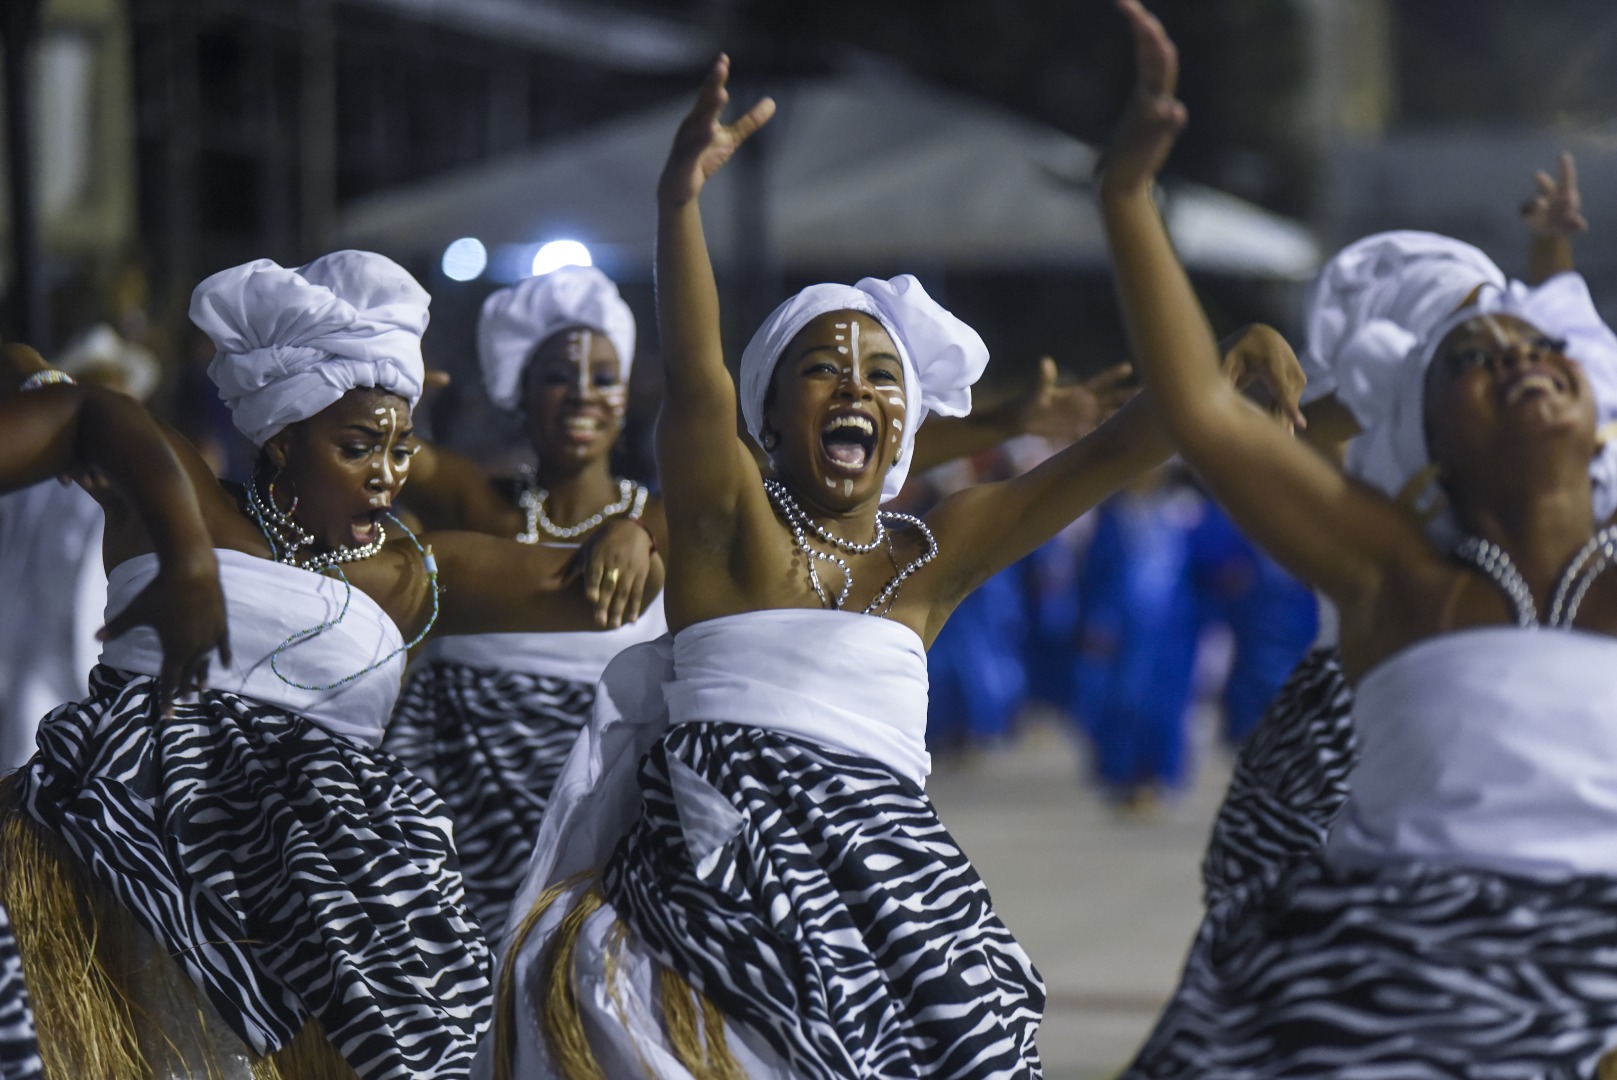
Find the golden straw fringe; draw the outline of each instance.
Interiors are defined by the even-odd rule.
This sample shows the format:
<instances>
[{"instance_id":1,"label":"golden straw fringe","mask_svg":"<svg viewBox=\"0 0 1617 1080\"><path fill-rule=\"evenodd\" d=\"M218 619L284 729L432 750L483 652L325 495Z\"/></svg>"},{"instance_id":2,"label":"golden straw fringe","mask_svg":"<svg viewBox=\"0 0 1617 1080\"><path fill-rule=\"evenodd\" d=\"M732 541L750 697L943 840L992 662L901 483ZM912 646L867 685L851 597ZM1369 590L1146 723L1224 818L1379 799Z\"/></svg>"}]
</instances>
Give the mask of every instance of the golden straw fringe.
<instances>
[{"instance_id":1,"label":"golden straw fringe","mask_svg":"<svg viewBox=\"0 0 1617 1080\"><path fill-rule=\"evenodd\" d=\"M318 1020L311 1016L291 1042L263 1058L255 1058L252 1064L253 1080L358 1080L358 1075L330 1041Z\"/></svg>"},{"instance_id":2,"label":"golden straw fringe","mask_svg":"<svg viewBox=\"0 0 1617 1080\"><path fill-rule=\"evenodd\" d=\"M0 898L11 915L35 1017L42 1059L48 1075L106 1080L146 1080L151 1071L140 1048L139 1035L124 994L104 962L100 926L81 898L96 891L75 870L80 864L67 853L61 840L15 809L14 784L7 784L0 802Z\"/></svg>"},{"instance_id":3,"label":"golden straw fringe","mask_svg":"<svg viewBox=\"0 0 1617 1080\"><path fill-rule=\"evenodd\" d=\"M659 979L666 1033L676 1056L696 1080L746 1080L744 1072L729 1050L723 1026L723 1015L706 996L696 991L682 975L659 964Z\"/></svg>"},{"instance_id":4,"label":"golden straw fringe","mask_svg":"<svg viewBox=\"0 0 1617 1080\"><path fill-rule=\"evenodd\" d=\"M603 953L603 962L606 988L619 1024L623 1028L644 1076L654 1076L654 1070L643 1054L628 1014L628 1010L618 985L621 973L620 957L628 936L628 926L620 919L616 919L607 933Z\"/></svg>"},{"instance_id":5,"label":"golden straw fringe","mask_svg":"<svg viewBox=\"0 0 1617 1080\"><path fill-rule=\"evenodd\" d=\"M588 918L605 905L598 881L580 895L572 908L564 916L550 947L550 956L543 961L550 970L546 998L540 1013L540 1026L550 1053L564 1080L607 1080L589 1045L578 1004L576 988L573 976L578 938Z\"/></svg>"},{"instance_id":6,"label":"golden straw fringe","mask_svg":"<svg viewBox=\"0 0 1617 1080\"><path fill-rule=\"evenodd\" d=\"M254 1080L358 1080L312 1017L290 1045L263 1058L252 1055L174 960L107 888L94 878L58 835L24 814L18 806L15 780L0 781L0 900L11 914L47 1076L120 1080L148 1080L155 1075L181 1074L218 1080L233 1072L242 1055L248 1058Z\"/></svg>"},{"instance_id":7,"label":"golden straw fringe","mask_svg":"<svg viewBox=\"0 0 1617 1080\"><path fill-rule=\"evenodd\" d=\"M516 927L497 979L494 1015L494 1080L514 1080L514 1054L516 994L516 960L531 933L560 896L593 874L593 869L577 873L546 889Z\"/></svg>"}]
</instances>

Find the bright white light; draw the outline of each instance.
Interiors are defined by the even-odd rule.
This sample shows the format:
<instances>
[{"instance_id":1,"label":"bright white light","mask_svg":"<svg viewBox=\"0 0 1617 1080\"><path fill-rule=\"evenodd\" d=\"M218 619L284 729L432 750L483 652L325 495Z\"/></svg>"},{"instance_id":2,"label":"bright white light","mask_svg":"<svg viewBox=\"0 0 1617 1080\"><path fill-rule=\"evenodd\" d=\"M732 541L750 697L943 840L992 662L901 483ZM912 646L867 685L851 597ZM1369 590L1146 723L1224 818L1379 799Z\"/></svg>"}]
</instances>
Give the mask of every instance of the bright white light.
<instances>
[{"instance_id":1,"label":"bright white light","mask_svg":"<svg viewBox=\"0 0 1617 1080\"><path fill-rule=\"evenodd\" d=\"M543 244L534 256L532 264L532 275L537 276L545 274L564 266L593 266L593 260L588 248L581 242L574 240L556 240Z\"/></svg>"},{"instance_id":2,"label":"bright white light","mask_svg":"<svg viewBox=\"0 0 1617 1080\"><path fill-rule=\"evenodd\" d=\"M466 237L454 241L446 248L442 260L442 270L445 275L454 281L472 281L482 274L488 263L488 255L484 244L476 238Z\"/></svg>"}]
</instances>

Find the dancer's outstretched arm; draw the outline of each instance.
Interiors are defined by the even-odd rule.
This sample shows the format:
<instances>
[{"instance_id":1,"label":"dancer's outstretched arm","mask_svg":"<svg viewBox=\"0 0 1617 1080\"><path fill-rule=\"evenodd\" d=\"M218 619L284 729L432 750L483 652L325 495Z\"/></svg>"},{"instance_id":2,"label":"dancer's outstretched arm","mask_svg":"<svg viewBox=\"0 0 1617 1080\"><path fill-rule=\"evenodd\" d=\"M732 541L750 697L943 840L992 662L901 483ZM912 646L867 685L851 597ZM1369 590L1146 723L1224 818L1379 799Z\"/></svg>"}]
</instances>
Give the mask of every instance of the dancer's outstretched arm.
<instances>
[{"instance_id":1,"label":"dancer's outstretched arm","mask_svg":"<svg viewBox=\"0 0 1617 1080\"><path fill-rule=\"evenodd\" d=\"M1414 567L1439 561L1422 533L1390 500L1346 477L1253 411L1216 372L1214 339L1151 196L1151 185L1185 121L1185 107L1175 99L1178 57L1160 24L1137 0L1118 0L1135 38L1138 69L1135 93L1108 151L1100 186L1103 215L1112 251L1121 306L1138 365L1170 436L1242 528L1296 573L1319 586L1342 604L1373 603L1393 565ZM1290 353L1284 341L1271 332L1250 342L1252 349Z\"/></svg>"},{"instance_id":2,"label":"dancer's outstretched arm","mask_svg":"<svg viewBox=\"0 0 1617 1080\"><path fill-rule=\"evenodd\" d=\"M159 704L164 709L176 694L204 684L211 656L216 650L228 662L229 653L224 603L212 541L191 482L163 431L135 400L114 392L90 386L54 385L27 392L0 394L0 490L9 491L63 475L94 471L110 488L109 514L129 513L159 560L158 575L102 630L103 637L114 637L143 624L156 630L162 645L163 663L159 679ZM45 365L32 350L10 344L5 369L43 370Z\"/></svg>"},{"instance_id":3,"label":"dancer's outstretched arm","mask_svg":"<svg viewBox=\"0 0 1617 1080\"><path fill-rule=\"evenodd\" d=\"M765 98L729 125L720 121L727 100L728 57L720 56L704 82L691 113L681 123L658 186L657 305L665 372L665 387L657 433L657 452L671 527L677 531L683 516L733 515L742 492L759 490L759 468L736 432L737 392L723 359L717 292L697 202L703 186L774 113L774 101Z\"/></svg>"}]
</instances>

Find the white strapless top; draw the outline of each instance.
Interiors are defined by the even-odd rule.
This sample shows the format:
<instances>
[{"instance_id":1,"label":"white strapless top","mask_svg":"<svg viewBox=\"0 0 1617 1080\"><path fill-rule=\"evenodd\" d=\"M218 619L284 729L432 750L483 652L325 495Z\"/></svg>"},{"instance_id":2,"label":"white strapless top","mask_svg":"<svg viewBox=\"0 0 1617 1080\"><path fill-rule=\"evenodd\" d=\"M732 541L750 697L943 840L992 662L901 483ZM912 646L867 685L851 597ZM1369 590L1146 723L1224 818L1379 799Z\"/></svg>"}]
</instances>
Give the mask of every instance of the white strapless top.
<instances>
[{"instance_id":1,"label":"white strapless top","mask_svg":"<svg viewBox=\"0 0 1617 1080\"><path fill-rule=\"evenodd\" d=\"M418 662L440 661L590 683L597 683L610 660L629 646L656 639L668 632L662 597L660 592L636 621L613 630L536 633L504 633L446 636L435 640L423 649Z\"/></svg>"},{"instance_id":2,"label":"white strapless top","mask_svg":"<svg viewBox=\"0 0 1617 1080\"><path fill-rule=\"evenodd\" d=\"M872 758L921 786L931 770L925 743L929 683L925 648L919 637L905 625L886 619L831 610L778 609L751 612L704 621L683 629L673 637L674 675L666 690L670 723L721 722L765 728Z\"/></svg>"},{"instance_id":3,"label":"white strapless top","mask_svg":"<svg viewBox=\"0 0 1617 1080\"><path fill-rule=\"evenodd\" d=\"M1357 866L1406 861L1477 867L1544 878L1586 873L1617 875L1617 638L1581 632L1489 627L1446 634L1416 643L1373 668L1357 685L1354 716L1362 750L1350 795L1328 841L1327 856L1340 864Z\"/></svg>"},{"instance_id":4,"label":"white strapless top","mask_svg":"<svg viewBox=\"0 0 1617 1080\"><path fill-rule=\"evenodd\" d=\"M217 549L233 662L226 668L215 658L208 677L208 687L242 695L307 717L328 731L365 746L377 747L397 696L406 660L403 652L365 676L334 690L304 690L290 685L271 669L270 655L291 636L336 618L347 597L348 611L339 624L279 654L275 665L286 679L309 686L325 686L357 672L400 649L404 642L398 627L374 600L357 588L349 592L340 580L232 550ZM161 646L156 632L149 627L140 627L104 645L100 662L121 670L155 677L161 671ZM157 575L157 556L144 554L120 564L108 574L108 614L120 611Z\"/></svg>"}]
</instances>

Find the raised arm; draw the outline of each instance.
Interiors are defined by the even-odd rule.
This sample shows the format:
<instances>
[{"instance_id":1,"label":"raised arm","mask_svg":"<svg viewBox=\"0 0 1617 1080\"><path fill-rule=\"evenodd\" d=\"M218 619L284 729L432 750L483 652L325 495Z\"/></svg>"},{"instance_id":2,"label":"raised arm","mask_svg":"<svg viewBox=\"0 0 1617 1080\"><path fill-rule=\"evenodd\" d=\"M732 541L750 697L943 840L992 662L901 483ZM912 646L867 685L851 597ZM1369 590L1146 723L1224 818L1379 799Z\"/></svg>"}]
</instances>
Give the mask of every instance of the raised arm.
<instances>
[{"instance_id":1,"label":"raised arm","mask_svg":"<svg viewBox=\"0 0 1617 1080\"><path fill-rule=\"evenodd\" d=\"M720 56L704 82L691 112L681 123L658 186L658 231L656 261L656 299L666 377L657 433L658 460L671 523L676 525L687 510L701 514L732 512L743 486L757 487L758 468L736 431L737 401L735 385L724 363L720 332L718 297L697 201L703 187L741 145L774 114L774 101L765 98L729 125L719 120L727 99L728 57Z\"/></svg>"},{"instance_id":2,"label":"raised arm","mask_svg":"<svg viewBox=\"0 0 1617 1080\"><path fill-rule=\"evenodd\" d=\"M1569 151L1560 154L1558 179L1541 170L1534 175L1535 192L1522 206L1521 213L1531 232L1529 264L1529 281L1538 284L1559 273L1574 269L1572 237L1588 230L1588 223L1581 211L1581 196L1578 186L1575 162Z\"/></svg>"},{"instance_id":3,"label":"raised arm","mask_svg":"<svg viewBox=\"0 0 1617 1080\"><path fill-rule=\"evenodd\" d=\"M1296 573L1344 603L1364 601L1380 585L1393 561L1425 558L1430 549L1420 531L1384 497L1347 478L1252 409L1216 372L1214 339L1152 199L1151 186L1187 117L1175 95L1178 55L1158 22L1137 0L1117 0L1135 38L1138 70L1135 92L1107 155L1099 187L1124 321L1144 380L1171 438L1243 529ZM1272 333L1251 340L1249 349L1290 353L1283 340Z\"/></svg>"},{"instance_id":4,"label":"raised arm","mask_svg":"<svg viewBox=\"0 0 1617 1080\"><path fill-rule=\"evenodd\" d=\"M122 395L93 387L55 384L31 392L0 394L0 490L9 491L61 475L95 471L136 518L159 562L158 576L106 625L101 634L110 638L147 624L158 632L164 658L159 680L160 701L165 707L175 694L203 684L213 651L229 658L225 614L212 538L200 512L196 492L165 434L137 402Z\"/></svg>"}]
</instances>

